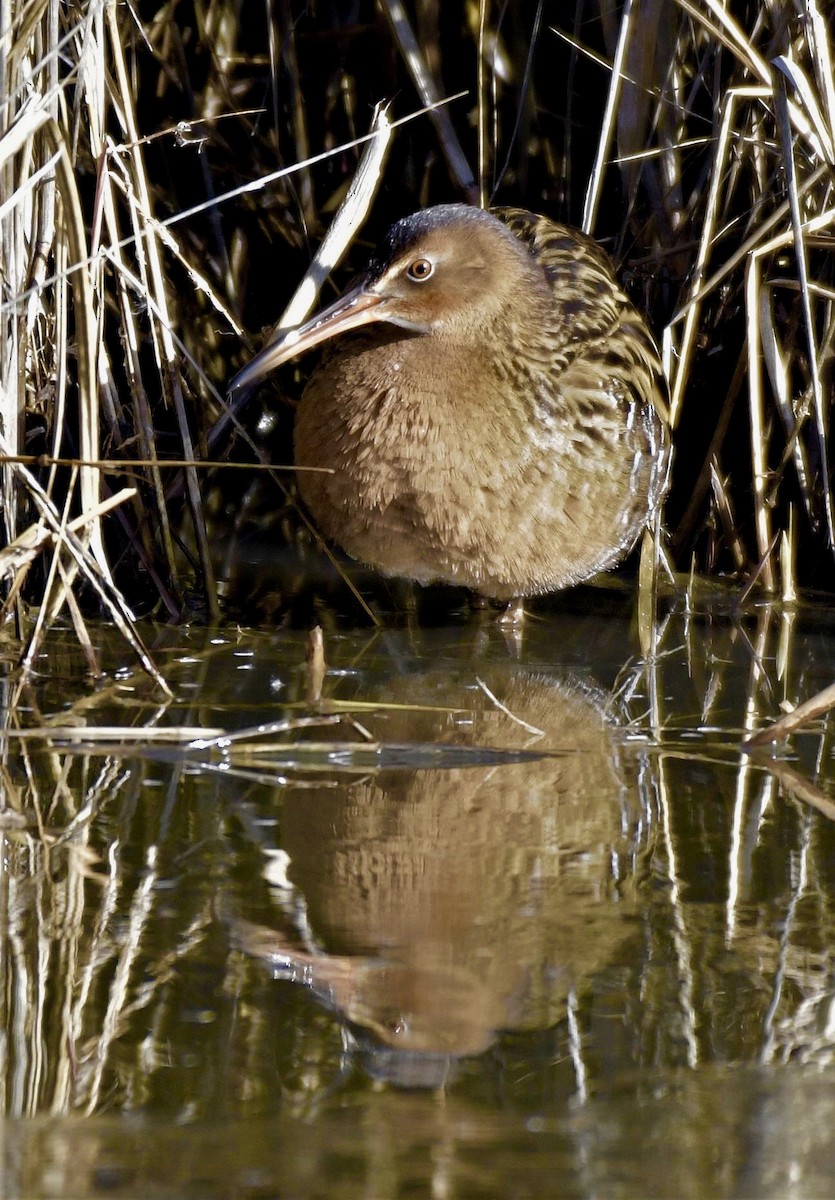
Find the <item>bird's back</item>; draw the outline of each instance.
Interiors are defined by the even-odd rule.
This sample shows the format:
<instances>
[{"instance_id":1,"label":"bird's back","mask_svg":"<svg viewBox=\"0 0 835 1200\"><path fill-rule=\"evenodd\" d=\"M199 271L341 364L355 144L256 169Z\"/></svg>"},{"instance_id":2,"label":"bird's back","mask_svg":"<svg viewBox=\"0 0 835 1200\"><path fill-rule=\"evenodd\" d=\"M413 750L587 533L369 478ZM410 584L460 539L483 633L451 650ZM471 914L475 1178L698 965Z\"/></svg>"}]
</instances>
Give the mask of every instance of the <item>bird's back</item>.
<instances>
[{"instance_id":1,"label":"bird's back","mask_svg":"<svg viewBox=\"0 0 835 1200\"><path fill-rule=\"evenodd\" d=\"M663 500L668 484L671 456L668 385L658 346L643 316L639 313L619 281L613 260L600 244L580 230L517 207L497 207L490 210L530 252L545 273L554 296L554 325L550 340L563 364L574 364L576 374L592 385L596 376L611 382L616 380L626 403L632 406L636 419L646 432L637 441L646 440L646 453L638 453L636 506L646 505L646 520L651 520Z\"/></svg>"}]
</instances>

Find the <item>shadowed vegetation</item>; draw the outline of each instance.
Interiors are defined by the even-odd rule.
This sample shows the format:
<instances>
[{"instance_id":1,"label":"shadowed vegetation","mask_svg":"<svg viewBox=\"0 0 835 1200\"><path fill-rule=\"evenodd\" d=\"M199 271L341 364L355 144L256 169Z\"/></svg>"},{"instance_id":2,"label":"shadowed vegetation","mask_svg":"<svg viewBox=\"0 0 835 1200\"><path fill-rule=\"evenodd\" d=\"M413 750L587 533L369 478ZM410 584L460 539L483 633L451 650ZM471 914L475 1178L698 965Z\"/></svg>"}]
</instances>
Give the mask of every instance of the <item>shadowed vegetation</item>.
<instances>
[{"instance_id":1,"label":"shadowed vegetation","mask_svg":"<svg viewBox=\"0 0 835 1200\"><path fill-rule=\"evenodd\" d=\"M454 200L521 205L590 229L611 251L663 344L673 396L676 457L666 525L671 557L680 571L727 575L792 599L796 586L835 587L828 429L835 327L831 236L835 125L831 16L818 1L720 4L713 0L637 0L627 6L463 3L235 6L219 3L132 7L12 3L0 60L0 258L2 262L1 425L5 611L33 652L43 625L66 607L83 638L83 612L102 611L129 631L131 608L174 621L220 613L227 560L217 549L268 512L271 545L299 546L311 539L294 510L291 475L188 465L206 458L289 464L292 413L275 388L242 415L238 435L209 441L223 411L226 384L281 315L352 180L376 102L389 99L394 120L451 97L450 102L397 127L371 216L334 278L339 287L365 262L369 246L392 220L425 204ZM280 394L296 396L305 363L281 373ZM282 614L299 583L288 574L272 607Z\"/></svg>"}]
</instances>

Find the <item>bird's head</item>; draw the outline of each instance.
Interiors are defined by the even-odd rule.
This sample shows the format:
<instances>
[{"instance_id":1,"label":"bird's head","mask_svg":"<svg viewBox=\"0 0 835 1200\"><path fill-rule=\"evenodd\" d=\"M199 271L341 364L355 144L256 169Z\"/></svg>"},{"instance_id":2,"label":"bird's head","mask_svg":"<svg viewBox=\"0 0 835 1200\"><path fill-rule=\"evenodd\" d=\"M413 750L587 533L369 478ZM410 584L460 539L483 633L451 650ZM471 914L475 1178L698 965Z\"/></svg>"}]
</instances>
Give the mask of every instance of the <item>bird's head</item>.
<instances>
[{"instance_id":1,"label":"bird's head","mask_svg":"<svg viewBox=\"0 0 835 1200\"><path fill-rule=\"evenodd\" d=\"M491 321L505 308L529 304L540 290L547 299L546 279L524 246L498 219L481 210L463 205L441 205L414 214L392 225L360 281L335 303L267 347L234 378L230 390L253 387L280 364L343 333L376 323L394 325L416 335L435 335L453 340L486 339Z\"/></svg>"}]
</instances>

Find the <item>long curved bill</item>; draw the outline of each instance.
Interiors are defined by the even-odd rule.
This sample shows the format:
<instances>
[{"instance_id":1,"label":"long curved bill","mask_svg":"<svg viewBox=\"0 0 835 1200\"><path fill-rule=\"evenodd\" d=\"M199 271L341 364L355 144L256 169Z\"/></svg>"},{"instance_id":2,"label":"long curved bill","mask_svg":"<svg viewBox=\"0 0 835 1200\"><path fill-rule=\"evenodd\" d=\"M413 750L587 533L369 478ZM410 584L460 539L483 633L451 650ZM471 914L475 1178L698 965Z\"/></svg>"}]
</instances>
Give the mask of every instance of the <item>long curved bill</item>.
<instances>
[{"instance_id":1,"label":"long curved bill","mask_svg":"<svg viewBox=\"0 0 835 1200\"><path fill-rule=\"evenodd\" d=\"M312 349L335 336L371 323L386 319L378 309L384 298L361 284L303 324L267 346L245 367L234 377L229 386L230 394L253 388L281 364L302 353Z\"/></svg>"}]
</instances>

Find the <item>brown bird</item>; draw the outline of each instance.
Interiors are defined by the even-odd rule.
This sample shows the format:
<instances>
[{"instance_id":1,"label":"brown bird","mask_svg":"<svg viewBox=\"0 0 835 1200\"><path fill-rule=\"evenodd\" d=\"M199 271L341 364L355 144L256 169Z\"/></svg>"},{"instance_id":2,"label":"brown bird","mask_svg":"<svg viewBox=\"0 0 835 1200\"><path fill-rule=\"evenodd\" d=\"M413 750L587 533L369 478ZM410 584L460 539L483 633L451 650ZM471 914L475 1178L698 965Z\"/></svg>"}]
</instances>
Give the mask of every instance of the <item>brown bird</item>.
<instances>
[{"instance_id":1,"label":"brown bird","mask_svg":"<svg viewBox=\"0 0 835 1200\"><path fill-rule=\"evenodd\" d=\"M300 493L322 531L354 557L388 575L464 586L493 599L509 600L564 588L618 563L657 512L666 488L670 457L665 376L652 334L616 279L612 262L599 245L582 233L521 209L482 210L462 205L442 205L411 215L392 226L359 283L333 305L262 351L235 379L230 390L250 389L281 363L325 342L330 343L303 392L294 427L297 466L329 468L331 473L300 471Z\"/></svg>"}]
</instances>

